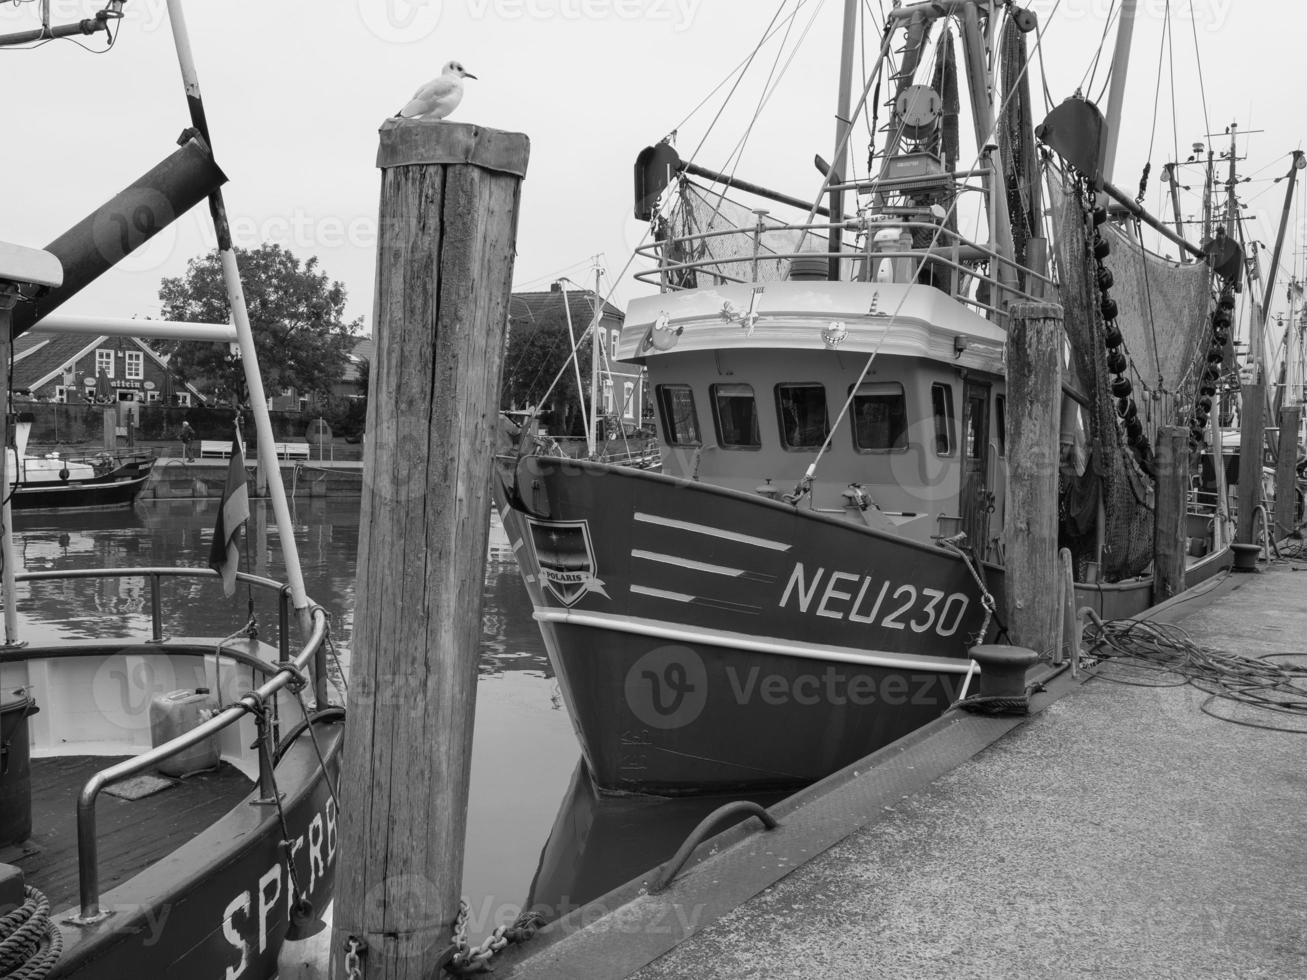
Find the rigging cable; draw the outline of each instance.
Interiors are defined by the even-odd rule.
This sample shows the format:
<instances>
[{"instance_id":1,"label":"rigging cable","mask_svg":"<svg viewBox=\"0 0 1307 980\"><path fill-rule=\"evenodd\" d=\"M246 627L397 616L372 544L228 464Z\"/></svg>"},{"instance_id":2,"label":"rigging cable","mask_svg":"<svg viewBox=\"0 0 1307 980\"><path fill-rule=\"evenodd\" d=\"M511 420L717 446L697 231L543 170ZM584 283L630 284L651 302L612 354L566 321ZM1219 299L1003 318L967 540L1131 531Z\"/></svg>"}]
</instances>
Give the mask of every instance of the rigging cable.
<instances>
[{"instance_id":1,"label":"rigging cable","mask_svg":"<svg viewBox=\"0 0 1307 980\"><path fill-rule=\"evenodd\" d=\"M1092 90L1102 52L1106 44L1106 39L1118 12L1116 5L1116 0L1112 0L1099 44L1092 62L1083 75L1078 87L1088 99L1088 93Z\"/></svg>"},{"instance_id":2,"label":"rigging cable","mask_svg":"<svg viewBox=\"0 0 1307 980\"><path fill-rule=\"evenodd\" d=\"M1190 3L1190 19L1201 99L1203 109L1205 138L1210 153L1212 148L1210 140L1211 127L1201 61L1201 55L1198 42L1195 13L1194 9L1196 5Z\"/></svg>"}]
</instances>

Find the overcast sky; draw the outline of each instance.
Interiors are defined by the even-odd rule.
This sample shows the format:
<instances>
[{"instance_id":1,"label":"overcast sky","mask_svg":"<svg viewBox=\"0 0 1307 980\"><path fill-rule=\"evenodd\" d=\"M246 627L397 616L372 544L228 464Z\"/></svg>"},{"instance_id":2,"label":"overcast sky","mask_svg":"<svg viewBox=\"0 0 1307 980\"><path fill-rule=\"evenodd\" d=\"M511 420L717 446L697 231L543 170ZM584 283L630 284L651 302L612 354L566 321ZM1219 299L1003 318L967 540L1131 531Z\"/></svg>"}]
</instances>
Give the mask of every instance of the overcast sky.
<instances>
[{"instance_id":1,"label":"overcast sky","mask_svg":"<svg viewBox=\"0 0 1307 980\"><path fill-rule=\"evenodd\" d=\"M699 146L726 90L682 125L684 118L758 44L780 0L219 0L188 3L187 16L218 161L231 180L224 190L238 245L277 241L301 257L317 254L325 271L348 288L350 315L371 319L378 176L374 166L378 126L450 58L476 74L454 119L528 133L533 149L524 189L515 281L539 289L561 274L590 285L594 254L615 279L644 230L630 211L635 153L677 126L683 156ZM129 0L116 46L96 56L62 40L28 51L0 51L9 127L0 155L6 240L42 246L171 152L187 118L164 0ZM1140 0L1116 184L1134 189L1154 132L1148 206L1169 216L1158 174L1177 143L1183 160L1191 143L1236 121L1244 130L1265 130L1240 143L1243 198L1260 218L1252 233L1271 246L1283 196L1282 176L1307 124L1301 79L1307 7L1291 0L1205 0ZM820 186L812 154L830 159L842 0L785 0L780 30L761 51L696 159L707 167L725 168L773 70L782 80L752 129L737 174L806 197ZM69 304L69 310L107 315L158 314L158 280L184 272L187 259L212 247L207 212L202 206ZM1086 79L1113 0L1039 0L1031 5L1047 29L1045 62L1052 101L1061 101ZM0 32L37 26L37 2L0 6ZM88 17L100 5L86 0L51 0L55 23ZM1159 55L1167 8L1174 30L1175 100L1169 90L1170 60ZM1289 252L1302 275L1305 208L1298 204ZM882 0L863 0L871 46L876 43ZM1111 30L1090 93L1100 91L1113 39ZM644 290L628 276L618 283L618 304ZM1157 126L1152 125L1159 61L1164 68ZM853 156L866 162L866 124ZM1203 69L1201 87L1195 61L1195 31ZM82 42L96 51L105 47L102 35ZM1190 193L1184 211L1195 213L1198 197Z\"/></svg>"}]
</instances>

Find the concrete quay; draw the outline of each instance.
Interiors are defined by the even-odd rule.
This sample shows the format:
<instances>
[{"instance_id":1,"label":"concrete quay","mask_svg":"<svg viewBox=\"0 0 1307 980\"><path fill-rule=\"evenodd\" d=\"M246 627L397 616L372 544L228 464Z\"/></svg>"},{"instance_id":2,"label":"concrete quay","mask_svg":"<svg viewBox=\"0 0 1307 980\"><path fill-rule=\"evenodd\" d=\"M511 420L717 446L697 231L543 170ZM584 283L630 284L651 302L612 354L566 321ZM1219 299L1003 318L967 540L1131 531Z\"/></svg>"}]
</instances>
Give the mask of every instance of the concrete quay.
<instances>
[{"instance_id":1,"label":"concrete quay","mask_svg":"<svg viewBox=\"0 0 1307 980\"><path fill-rule=\"evenodd\" d=\"M217 497L223 493L229 464L227 460L211 459L189 461L174 457L160 457L156 462L149 482L142 492L142 497L148 499L164 498ZM307 498L322 497L360 496L362 488L362 462L358 461L307 460L303 461L284 461L279 464L283 482L288 496ZM258 496L252 474L247 485L252 498Z\"/></svg>"},{"instance_id":2,"label":"concrete quay","mask_svg":"<svg viewBox=\"0 0 1307 980\"><path fill-rule=\"evenodd\" d=\"M1307 738L1235 724L1203 712L1208 695L1191 686L1143 687L1062 674L1036 700L1037 713L1024 723L954 714L778 806L781 828L764 833L753 820L708 842L667 891L653 896L636 882L599 900L608 913L553 923L498 970L501 977L770 978L854 977L1034 977L1307 978ZM1233 575L1166 611L1203 647L1250 656L1307 650L1307 564L1290 561L1254 575ZM1246 722L1307 729L1307 719L1218 703L1208 709Z\"/></svg>"}]
</instances>

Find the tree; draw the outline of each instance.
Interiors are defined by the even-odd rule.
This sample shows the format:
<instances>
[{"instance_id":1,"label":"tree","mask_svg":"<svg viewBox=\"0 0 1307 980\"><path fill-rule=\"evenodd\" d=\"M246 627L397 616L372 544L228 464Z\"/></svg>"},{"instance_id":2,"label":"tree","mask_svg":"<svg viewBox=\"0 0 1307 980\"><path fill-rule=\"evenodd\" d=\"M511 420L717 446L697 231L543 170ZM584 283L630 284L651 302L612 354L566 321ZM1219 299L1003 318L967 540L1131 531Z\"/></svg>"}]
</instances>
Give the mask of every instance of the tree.
<instances>
[{"instance_id":1,"label":"tree","mask_svg":"<svg viewBox=\"0 0 1307 980\"><path fill-rule=\"evenodd\" d=\"M346 290L319 270L316 256L302 263L292 253L275 244L265 244L255 250L235 249L250 323L266 395L271 396L293 389L300 394L326 396L343 374L348 351L363 320L344 321ZM159 294L164 318L207 323L228 323L231 316L218 251L190 260L184 276L162 280ZM160 346L171 355L170 366L177 375L201 391L242 404L248 401L243 365L232 345L205 342L173 341Z\"/></svg>"},{"instance_id":2,"label":"tree","mask_svg":"<svg viewBox=\"0 0 1307 980\"><path fill-rule=\"evenodd\" d=\"M514 320L511 324L501 383L501 409L534 407L545 397L549 385L566 365L545 404L540 406L540 415L549 415L550 429L555 435L584 435L581 407L576 381L576 369L570 364L572 343L565 325L543 324ZM588 338L579 345L578 355L588 385L590 355L590 342Z\"/></svg>"}]
</instances>

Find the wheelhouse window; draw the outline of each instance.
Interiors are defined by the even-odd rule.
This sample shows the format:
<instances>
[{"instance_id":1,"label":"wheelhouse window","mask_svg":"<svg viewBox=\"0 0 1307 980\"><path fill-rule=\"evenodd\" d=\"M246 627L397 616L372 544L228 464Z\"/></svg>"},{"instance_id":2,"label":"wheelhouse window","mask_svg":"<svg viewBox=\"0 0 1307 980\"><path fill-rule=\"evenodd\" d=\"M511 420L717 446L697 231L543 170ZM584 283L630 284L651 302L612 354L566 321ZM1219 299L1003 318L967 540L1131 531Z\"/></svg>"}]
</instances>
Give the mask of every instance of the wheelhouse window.
<instances>
[{"instance_id":1,"label":"wheelhouse window","mask_svg":"<svg viewBox=\"0 0 1307 980\"><path fill-rule=\"evenodd\" d=\"M713 384L710 389L712 398L718 445L726 449L759 449L761 445L756 402L752 386L745 384Z\"/></svg>"},{"instance_id":2,"label":"wheelhouse window","mask_svg":"<svg viewBox=\"0 0 1307 980\"><path fill-rule=\"evenodd\" d=\"M938 383L932 385L931 391L935 438L935 450L937 455L946 456L953 455L956 443L955 434L955 422L952 387L946 384Z\"/></svg>"},{"instance_id":3,"label":"wheelhouse window","mask_svg":"<svg viewBox=\"0 0 1307 980\"><path fill-rule=\"evenodd\" d=\"M782 384L776 386L777 409L782 443L785 448L792 450L818 449L823 443L829 430L826 407L825 388L819 384Z\"/></svg>"},{"instance_id":4,"label":"wheelhouse window","mask_svg":"<svg viewBox=\"0 0 1307 980\"><path fill-rule=\"evenodd\" d=\"M852 427L854 447L858 452L872 452L905 449L907 445L907 420L906 401L902 386L896 383L878 383L860 385L853 397L853 423Z\"/></svg>"},{"instance_id":5,"label":"wheelhouse window","mask_svg":"<svg viewBox=\"0 0 1307 980\"><path fill-rule=\"evenodd\" d=\"M965 454L968 459L982 460L985 455L987 436L986 429L987 391L975 391L968 387L964 431L965 445Z\"/></svg>"},{"instance_id":6,"label":"wheelhouse window","mask_svg":"<svg viewBox=\"0 0 1307 980\"><path fill-rule=\"evenodd\" d=\"M688 446L699 446L702 442L696 416L692 389L686 385L659 385L656 389L660 412L663 421L664 439L669 445Z\"/></svg>"},{"instance_id":7,"label":"wheelhouse window","mask_svg":"<svg viewBox=\"0 0 1307 980\"><path fill-rule=\"evenodd\" d=\"M995 427L997 452L1000 457L1006 457L1006 396L998 393L995 397Z\"/></svg>"}]
</instances>

